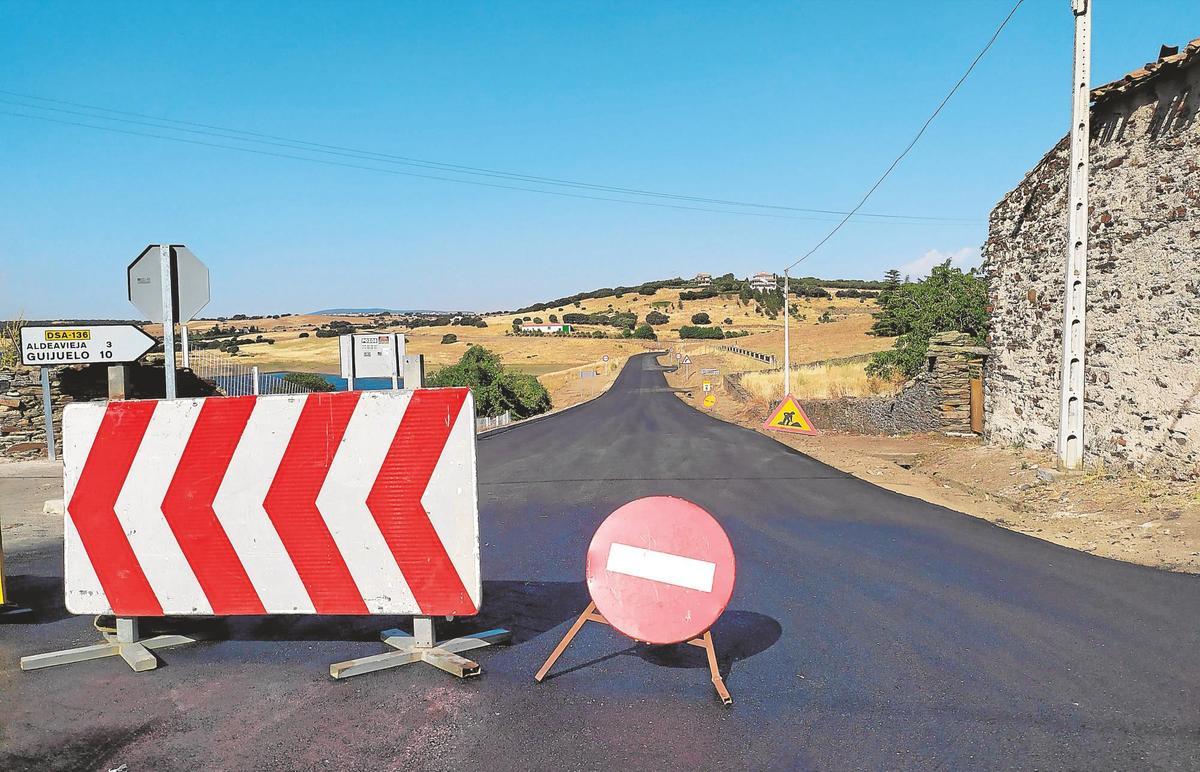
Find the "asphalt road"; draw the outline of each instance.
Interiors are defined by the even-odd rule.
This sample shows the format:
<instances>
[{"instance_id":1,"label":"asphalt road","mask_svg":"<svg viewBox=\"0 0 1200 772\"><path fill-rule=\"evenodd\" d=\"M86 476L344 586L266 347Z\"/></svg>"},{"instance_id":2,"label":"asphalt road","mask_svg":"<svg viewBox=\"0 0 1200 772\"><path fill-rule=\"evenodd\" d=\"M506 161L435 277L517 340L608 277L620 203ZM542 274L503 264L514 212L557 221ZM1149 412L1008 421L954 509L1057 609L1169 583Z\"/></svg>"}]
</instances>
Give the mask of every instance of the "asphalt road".
<instances>
[{"instance_id":1,"label":"asphalt road","mask_svg":"<svg viewBox=\"0 0 1200 772\"><path fill-rule=\"evenodd\" d=\"M10 554L11 590L39 608L39 623L0 626L0 769L309 769L639 769L952 768L1197 769L1200 761L1200 579L1091 557L871 486L760 436L697 413L669 392L654 358L634 357L606 396L559 415L492 434L479 442L485 588L482 617L441 627L447 635L501 624L515 630L514 645L477 652L485 674L465 683L422 665L335 682L327 678L328 663L382 651L374 632L402 620L371 618L257 618L210 622L170 620L163 627L185 632L200 629L218 640L164 652L164 668L138 675L114 659L24 674L16 669L19 655L92 642L91 619L69 617L61 606L61 546ZM724 709L714 697L698 648L639 646L600 626L586 627L545 684L531 676L587 601L582 562L592 531L607 514L630 499L655 494L685 496L711 511L729 532L740 566L733 601L713 632L735 705Z\"/></svg>"}]
</instances>

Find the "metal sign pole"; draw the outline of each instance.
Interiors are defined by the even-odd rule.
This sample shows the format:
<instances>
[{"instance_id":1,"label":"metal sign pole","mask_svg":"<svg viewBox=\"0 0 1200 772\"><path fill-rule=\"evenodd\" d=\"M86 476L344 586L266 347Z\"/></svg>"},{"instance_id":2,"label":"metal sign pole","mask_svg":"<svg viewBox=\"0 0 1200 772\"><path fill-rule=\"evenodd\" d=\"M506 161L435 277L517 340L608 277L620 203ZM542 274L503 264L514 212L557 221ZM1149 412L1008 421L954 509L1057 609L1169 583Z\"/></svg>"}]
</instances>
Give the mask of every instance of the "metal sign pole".
<instances>
[{"instance_id":1,"label":"metal sign pole","mask_svg":"<svg viewBox=\"0 0 1200 772\"><path fill-rule=\"evenodd\" d=\"M1091 0L1071 0L1075 23L1072 115L1070 152L1068 230L1064 301L1064 318L1061 365L1060 418L1057 449L1059 464L1068 471L1082 468L1084 440L1084 397L1088 194L1090 119L1090 38Z\"/></svg>"},{"instance_id":2,"label":"metal sign pole","mask_svg":"<svg viewBox=\"0 0 1200 772\"><path fill-rule=\"evenodd\" d=\"M53 421L52 406L50 386L50 368L46 366L41 366L41 379L45 430L47 446L47 456L50 461L56 461L56 442Z\"/></svg>"},{"instance_id":3,"label":"metal sign pole","mask_svg":"<svg viewBox=\"0 0 1200 772\"><path fill-rule=\"evenodd\" d=\"M788 295L790 279L789 280L788 269L784 269L784 276L783 300L784 308L784 346L783 359L784 381L784 396L790 395L790 336L789 313L789 300Z\"/></svg>"},{"instance_id":4,"label":"metal sign pole","mask_svg":"<svg viewBox=\"0 0 1200 772\"><path fill-rule=\"evenodd\" d=\"M189 330L187 324L180 324L180 331L182 358L182 367L185 369L190 369L189 340Z\"/></svg>"},{"instance_id":5,"label":"metal sign pole","mask_svg":"<svg viewBox=\"0 0 1200 772\"><path fill-rule=\"evenodd\" d=\"M171 258L171 248L169 244L159 244L159 258L161 278L165 387L165 398L170 401L176 398L175 350L173 288Z\"/></svg>"}]
</instances>

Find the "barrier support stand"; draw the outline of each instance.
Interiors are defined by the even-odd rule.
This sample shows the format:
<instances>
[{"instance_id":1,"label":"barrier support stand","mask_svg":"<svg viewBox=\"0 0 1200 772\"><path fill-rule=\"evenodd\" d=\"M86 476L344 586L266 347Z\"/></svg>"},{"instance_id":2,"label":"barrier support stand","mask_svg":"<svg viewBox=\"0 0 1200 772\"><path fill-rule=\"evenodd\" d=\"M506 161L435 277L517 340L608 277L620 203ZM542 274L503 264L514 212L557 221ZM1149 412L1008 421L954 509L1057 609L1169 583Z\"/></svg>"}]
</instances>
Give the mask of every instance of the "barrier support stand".
<instances>
[{"instance_id":1,"label":"barrier support stand","mask_svg":"<svg viewBox=\"0 0 1200 772\"><path fill-rule=\"evenodd\" d=\"M137 618L117 617L115 633L103 632L104 643L72 649L23 657L19 660L21 670L32 670L116 656L120 656L136 673L156 669L158 662L153 650L197 642L193 638L172 634L145 639L139 639Z\"/></svg>"},{"instance_id":2,"label":"barrier support stand","mask_svg":"<svg viewBox=\"0 0 1200 772\"><path fill-rule=\"evenodd\" d=\"M494 629L437 643L434 631L434 619L427 616L413 616L413 636L396 628L382 631L380 635L383 643L396 650L380 654L337 663L330 665L330 677L341 679L423 661L460 678L480 675L481 671L479 664L457 654L466 651L508 641L512 634L506 629Z\"/></svg>"},{"instance_id":3,"label":"barrier support stand","mask_svg":"<svg viewBox=\"0 0 1200 772\"><path fill-rule=\"evenodd\" d=\"M537 682L542 682L550 670L585 624L589 621L608 625L607 620L598 612L594 601L592 601L574 623L534 677ZM720 674L711 631L707 631L701 636L685 642L705 650L712 683L719 697L724 705L732 705L732 698Z\"/></svg>"}]
</instances>

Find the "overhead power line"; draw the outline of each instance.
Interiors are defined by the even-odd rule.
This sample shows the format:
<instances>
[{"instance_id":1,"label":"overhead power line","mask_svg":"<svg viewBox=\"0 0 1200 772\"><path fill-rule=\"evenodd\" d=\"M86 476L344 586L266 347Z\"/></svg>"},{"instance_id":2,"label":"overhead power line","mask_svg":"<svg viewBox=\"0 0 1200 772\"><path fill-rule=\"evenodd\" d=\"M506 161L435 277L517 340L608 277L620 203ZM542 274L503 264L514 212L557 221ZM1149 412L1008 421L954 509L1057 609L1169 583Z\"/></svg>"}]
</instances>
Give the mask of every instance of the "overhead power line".
<instances>
[{"instance_id":1,"label":"overhead power line","mask_svg":"<svg viewBox=\"0 0 1200 772\"><path fill-rule=\"evenodd\" d=\"M119 129L115 127L54 118L44 115L8 112L2 114L92 129L286 158L479 186L613 202L730 214L824 221L828 217L801 217L771 213L791 212L830 216L851 214L840 210L800 207L669 193L518 173L436 161L303 140L203 123L173 119L0 89L0 94L21 99L79 108L75 110L1 98L0 103L32 110L47 111L95 120L142 126L169 132L178 132L297 151L311 155L299 156L219 143L191 140L173 135ZM575 193L516 185L482 182L478 180L329 161L311 154L410 167L470 177L480 177L562 188L637 197L633 199ZM976 219L868 213L857 213L860 222L881 221L915 224L977 224ZM740 211L640 200L641 197L691 203L762 210L767 212Z\"/></svg>"},{"instance_id":2,"label":"overhead power line","mask_svg":"<svg viewBox=\"0 0 1200 772\"><path fill-rule=\"evenodd\" d=\"M985 45L975 57L962 75L922 125L914 137L867 191L853 209L844 216L831 231L824 236L815 246L788 266L785 271L789 270L805 260L817 251L837 233L858 211L876 190L913 148L933 121L947 104L998 38L1024 0L1017 0Z\"/></svg>"}]
</instances>

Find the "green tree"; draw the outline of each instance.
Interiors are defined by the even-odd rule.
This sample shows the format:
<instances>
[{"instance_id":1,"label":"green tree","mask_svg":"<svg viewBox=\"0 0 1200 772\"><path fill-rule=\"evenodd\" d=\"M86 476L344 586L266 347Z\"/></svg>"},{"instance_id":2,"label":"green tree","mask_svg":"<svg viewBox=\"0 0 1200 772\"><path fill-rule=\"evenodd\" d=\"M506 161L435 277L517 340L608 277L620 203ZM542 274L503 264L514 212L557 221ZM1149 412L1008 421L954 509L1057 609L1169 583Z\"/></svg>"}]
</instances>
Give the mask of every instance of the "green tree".
<instances>
[{"instance_id":1,"label":"green tree","mask_svg":"<svg viewBox=\"0 0 1200 772\"><path fill-rule=\"evenodd\" d=\"M670 317L656 310L652 310L646 315L645 320L649 325L661 325L669 323Z\"/></svg>"},{"instance_id":2,"label":"green tree","mask_svg":"<svg viewBox=\"0 0 1200 772\"><path fill-rule=\"evenodd\" d=\"M652 327L648 323L643 323L634 330L632 337L640 339L656 340L657 337Z\"/></svg>"},{"instance_id":3,"label":"green tree","mask_svg":"<svg viewBox=\"0 0 1200 772\"><path fill-rule=\"evenodd\" d=\"M471 345L458 362L435 373L429 379L429 385L434 387L463 386L470 388L475 397L477 414L483 416L497 416L508 410L515 418L523 418L542 413L550 409L551 401L548 391L533 375L512 371L505 368L496 354L480 346Z\"/></svg>"},{"instance_id":4,"label":"green tree","mask_svg":"<svg viewBox=\"0 0 1200 772\"><path fill-rule=\"evenodd\" d=\"M902 283L890 293L881 292L881 319L885 319L898 337L893 349L874 354L867 368L868 374L889 377L901 374L909 378L918 373L923 365L930 338L937 333L951 331L968 333L978 343L983 343L987 334L988 317L987 310L988 297L986 281L973 270L965 273L957 268L952 268L948 260L932 269L930 276L914 283Z\"/></svg>"},{"instance_id":5,"label":"green tree","mask_svg":"<svg viewBox=\"0 0 1200 772\"><path fill-rule=\"evenodd\" d=\"M899 335L898 321L893 313L889 311L889 302L902 286L899 269L890 269L885 274L884 286L877 298L881 311L874 315L875 321L871 329L871 333L878 336L891 337Z\"/></svg>"},{"instance_id":6,"label":"green tree","mask_svg":"<svg viewBox=\"0 0 1200 772\"><path fill-rule=\"evenodd\" d=\"M711 319L706 312L700 312L692 315L691 319L692 325L705 325L711 323Z\"/></svg>"},{"instance_id":7,"label":"green tree","mask_svg":"<svg viewBox=\"0 0 1200 772\"><path fill-rule=\"evenodd\" d=\"M441 340L441 344L452 344L458 341L457 335L452 333L448 333L443 335Z\"/></svg>"},{"instance_id":8,"label":"green tree","mask_svg":"<svg viewBox=\"0 0 1200 772\"><path fill-rule=\"evenodd\" d=\"M292 372L282 375L281 380L304 388L311 392L330 392L334 390L334 386L320 374L304 372Z\"/></svg>"}]
</instances>

